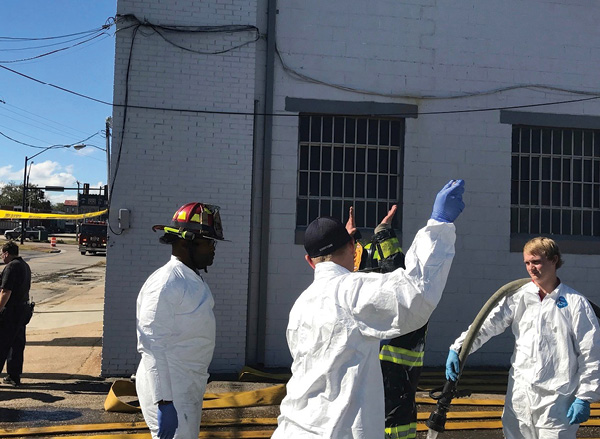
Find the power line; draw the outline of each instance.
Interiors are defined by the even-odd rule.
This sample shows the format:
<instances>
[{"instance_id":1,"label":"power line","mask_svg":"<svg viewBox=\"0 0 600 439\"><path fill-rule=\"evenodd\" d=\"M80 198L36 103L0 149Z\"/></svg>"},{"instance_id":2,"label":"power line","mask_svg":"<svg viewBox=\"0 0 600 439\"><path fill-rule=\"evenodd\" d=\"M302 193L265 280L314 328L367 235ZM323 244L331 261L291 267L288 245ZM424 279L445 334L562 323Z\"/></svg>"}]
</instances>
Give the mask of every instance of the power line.
<instances>
[{"instance_id":1,"label":"power line","mask_svg":"<svg viewBox=\"0 0 600 439\"><path fill-rule=\"evenodd\" d=\"M52 123L66 128L73 131L76 131L83 134L88 134L83 131L76 128L71 127L62 123L45 117L34 113L14 105L3 102L7 106L5 107L10 107L15 109L21 112L26 113L37 118L47 121ZM0 108L4 108L8 111L11 111L2 106L1 105ZM49 126L51 125L40 122L38 122ZM13 113L18 114L17 112L13 111ZM36 119L29 118L34 121ZM26 118L28 116L21 116Z\"/></svg>"},{"instance_id":2,"label":"power line","mask_svg":"<svg viewBox=\"0 0 600 439\"><path fill-rule=\"evenodd\" d=\"M45 149L49 147L47 146L39 146L26 143L13 138L0 131L0 136L2 136L6 138L7 139L19 144L33 148L40 149ZM84 139L68 144L70 146L81 144L85 142L95 136L99 134L100 134L100 130ZM94 146L95 147L99 149L101 149L101 148ZM58 144L56 145L51 145L54 146L58 146Z\"/></svg>"},{"instance_id":3,"label":"power line","mask_svg":"<svg viewBox=\"0 0 600 439\"><path fill-rule=\"evenodd\" d=\"M41 84L50 86L65 92L90 100L107 105L115 107L173 112L242 116L262 116L285 117L297 117L296 113L259 113L234 111L206 110L178 108L123 104L115 104L88 96L57 85L45 82L2 65L0 65L1 68L28 79ZM600 92L584 92L582 91L578 93L592 95L591 97L531 104L515 105L457 110L436 111L409 113L390 113L372 114L380 116L394 116L401 117L431 115L493 111L512 109L532 108L545 106L560 105L571 103L583 102L600 98ZM517 88L528 88L526 84ZM536 88L547 87L540 85L535 85ZM560 90L567 91L565 88ZM576 93L574 90L570 93Z\"/></svg>"}]
</instances>

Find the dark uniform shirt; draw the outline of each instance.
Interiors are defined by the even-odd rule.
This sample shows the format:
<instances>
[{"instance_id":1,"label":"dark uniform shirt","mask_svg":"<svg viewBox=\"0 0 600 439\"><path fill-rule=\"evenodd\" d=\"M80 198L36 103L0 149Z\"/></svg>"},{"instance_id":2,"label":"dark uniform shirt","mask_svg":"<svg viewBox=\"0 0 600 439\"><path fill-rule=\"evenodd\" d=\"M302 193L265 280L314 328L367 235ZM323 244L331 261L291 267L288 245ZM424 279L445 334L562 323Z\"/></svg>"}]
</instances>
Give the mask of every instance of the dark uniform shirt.
<instances>
[{"instance_id":1,"label":"dark uniform shirt","mask_svg":"<svg viewBox=\"0 0 600 439\"><path fill-rule=\"evenodd\" d=\"M16 257L6 265L1 275L0 288L6 290L10 290L11 294L6 306L9 307L29 301L29 294L31 283L31 270L27 263L20 257Z\"/></svg>"}]
</instances>

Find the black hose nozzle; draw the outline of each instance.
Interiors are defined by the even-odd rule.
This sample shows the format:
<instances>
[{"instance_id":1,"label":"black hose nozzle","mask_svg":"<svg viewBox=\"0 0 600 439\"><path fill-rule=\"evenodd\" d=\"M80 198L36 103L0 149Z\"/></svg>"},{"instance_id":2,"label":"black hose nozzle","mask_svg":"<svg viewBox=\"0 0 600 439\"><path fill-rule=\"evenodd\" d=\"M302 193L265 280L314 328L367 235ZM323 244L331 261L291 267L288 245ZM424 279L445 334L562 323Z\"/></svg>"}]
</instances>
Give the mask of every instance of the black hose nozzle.
<instances>
[{"instance_id":1,"label":"black hose nozzle","mask_svg":"<svg viewBox=\"0 0 600 439\"><path fill-rule=\"evenodd\" d=\"M446 416L448 411L449 411L452 399L461 397L470 396L471 392L472 391L466 390L457 391L457 382L448 380L443 387L436 388L430 391L429 396L433 399L437 400L437 406L435 411L430 414L430 416L426 422L426 426L430 429L441 433L445 431Z\"/></svg>"}]
</instances>

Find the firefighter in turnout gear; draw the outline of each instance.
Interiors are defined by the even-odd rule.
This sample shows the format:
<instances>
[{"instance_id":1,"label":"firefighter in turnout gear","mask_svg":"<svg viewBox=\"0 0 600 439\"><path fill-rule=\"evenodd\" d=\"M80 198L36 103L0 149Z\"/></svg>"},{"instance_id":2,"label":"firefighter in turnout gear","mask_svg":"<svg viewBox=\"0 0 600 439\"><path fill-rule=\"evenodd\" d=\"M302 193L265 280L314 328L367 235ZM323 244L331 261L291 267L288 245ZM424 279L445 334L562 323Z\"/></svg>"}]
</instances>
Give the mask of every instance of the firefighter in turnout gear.
<instances>
[{"instance_id":1,"label":"firefighter in turnout gear","mask_svg":"<svg viewBox=\"0 0 600 439\"><path fill-rule=\"evenodd\" d=\"M419 329L393 339L383 341L379 355L383 378L385 405L385 439L412 439L416 438L417 416L417 409L415 400L419 378L422 370L426 336L428 323ZM347 231L355 236L356 246L354 265L355 271L368 271L384 273L390 272L399 267L405 268L404 260L405 258L391 223L396 210L396 205L377 227L371 240L366 242L359 242L359 233L355 226L352 206L350 210L350 217L346 225Z\"/></svg>"}]
</instances>

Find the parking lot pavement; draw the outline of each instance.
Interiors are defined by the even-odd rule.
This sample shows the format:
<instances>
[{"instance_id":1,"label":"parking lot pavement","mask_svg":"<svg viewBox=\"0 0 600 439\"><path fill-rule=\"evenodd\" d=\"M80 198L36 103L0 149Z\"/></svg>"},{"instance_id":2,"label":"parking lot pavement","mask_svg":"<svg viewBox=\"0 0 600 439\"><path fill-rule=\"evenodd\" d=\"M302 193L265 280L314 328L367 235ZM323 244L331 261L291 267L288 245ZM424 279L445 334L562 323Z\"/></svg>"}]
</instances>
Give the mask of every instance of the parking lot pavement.
<instances>
[{"instance_id":1,"label":"parking lot pavement","mask_svg":"<svg viewBox=\"0 0 600 439\"><path fill-rule=\"evenodd\" d=\"M98 265L80 269L77 276L56 277L52 285L60 290L60 294L54 294L36 306L36 311L27 329L28 336L22 385L15 388L0 384L0 433L21 428L36 428L72 425L144 422L141 413L127 413L105 412L104 402L112 384L117 378L101 378L100 370L103 321L104 269ZM219 419L238 419L257 418L274 420L279 413L279 406L265 407L205 410L204 418L207 422ZM272 385L263 383L244 383L235 381L235 377L212 377L218 379L209 383L207 392L236 392L261 388ZM502 431L498 427L491 429L447 430L436 439L502 439ZM582 427L577 436L583 438L600 438L600 427ZM418 409L421 414L427 416L435 409L435 405L421 404ZM450 412L483 410L478 408L453 405ZM427 439L427 431L419 431L416 439ZM478 395L479 398L503 398L497 395ZM260 428L266 430L275 428L273 424ZM44 286L33 284L33 290ZM501 407L485 409L499 411Z\"/></svg>"}]
</instances>

